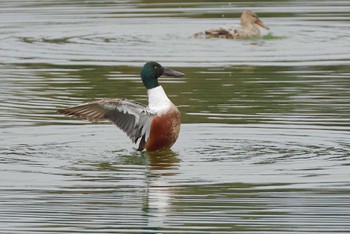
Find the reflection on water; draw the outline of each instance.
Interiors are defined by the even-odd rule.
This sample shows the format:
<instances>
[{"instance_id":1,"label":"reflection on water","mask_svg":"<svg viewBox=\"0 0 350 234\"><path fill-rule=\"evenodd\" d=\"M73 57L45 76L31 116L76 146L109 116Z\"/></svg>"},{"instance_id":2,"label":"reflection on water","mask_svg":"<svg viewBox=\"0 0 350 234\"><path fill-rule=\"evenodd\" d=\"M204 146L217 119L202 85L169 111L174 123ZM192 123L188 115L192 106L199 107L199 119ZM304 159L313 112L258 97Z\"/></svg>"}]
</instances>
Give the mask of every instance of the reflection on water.
<instances>
[{"instance_id":1,"label":"reflection on water","mask_svg":"<svg viewBox=\"0 0 350 234\"><path fill-rule=\"evenodd\" d=\"M185 233L346 232L350 229L349 195L350 113L349 54L347 50L350 46L348 24L350 18L348 1L310 1L306 2L284 1L264 2L200 1L174 2L154 1L32 1L1 1L0 28L0 188L0 233L44 233L53 232L76 233L104 232L135 233ZM143 103L147 102L146 92L139 79L140 66L148 60L155 60L166 66L183 71L187 75L182 78L160 78L161 82L170 98L181 109L183 122L179 140L170 151L155 153L138 152L124 133L109 124L92 124L56 115L56 109L104 97L116 97L132 99ZM241 10L254 9L271 29L271 33L251 41L192 39L192 33L226 24L237 23Z\"/></svg>"},{"instance_id":2,"label":"reflection on water","mask_svg":"<svg viewBox=\"0 0 350 234\"><path fill-rule=\"evenodd\" d=\"M349 228L349 210L346 202L349 198L349 134L335 130L313 130L301 128L288 129L281 126L241 126L217 124L184 124L181 136L173 151L152 154L122 149L131 147L124 135L107 125L26 127L26 132L19 128L6 129L8 138L1 148L1 178L8 178L1 181L1 220L7 224L1 226L0 231L12 230L34 232L41 230L72 231L97 230L108 229L121 232L132 231L137 232L152 230L181 232L188 233L188 229L200 234L204 230L228 233L235 231L296 231L345 230Z\"/></svg>"},{"instance_id":3,"label":"reflection on water","mask_svg":"<svg viewBox=\"0 0 350 234\"><path fill-rule=\"evenodd\" d=\"M186 78L159 78L161 82L172 101L178 105L183 114L182 117L185 123L200 123L204 122L241 124L248 123L270 123L301 125L310 124L325 128L331 126L331 128L347 129L349 120L350 86L348 80L349 70L347 66L298 67L241 66L211 68L197 68L191 67L179 68L186 73ZM15 120L15 125L40 125L50 123L83 123L72 119L64 120L55 114L57 109L105 97L114 97L127 98L143 103L147 103L146 91L141 82L139 76L140 68L123 66L111 67L87 66L61 66L37 64L22 65L16 69L3 67L3 83L5 89L0 95L1 107L6 110L1 126L14 126L7 119Z\"/></svg>"}]
</instances>

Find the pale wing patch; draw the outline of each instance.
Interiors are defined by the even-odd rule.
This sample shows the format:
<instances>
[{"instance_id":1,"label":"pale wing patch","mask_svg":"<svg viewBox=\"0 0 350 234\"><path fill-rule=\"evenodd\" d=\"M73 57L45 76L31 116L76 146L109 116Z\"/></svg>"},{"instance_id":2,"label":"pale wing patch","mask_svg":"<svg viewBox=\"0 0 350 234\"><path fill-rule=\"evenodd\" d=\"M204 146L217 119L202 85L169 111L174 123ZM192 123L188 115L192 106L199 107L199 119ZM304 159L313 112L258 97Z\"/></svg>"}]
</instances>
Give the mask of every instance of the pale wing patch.
<instances>
[{"instance_id":1,"label":"pale wing patch","mask_svg":"<svg viewBox=\"0 0 350 234\"><path fill-rule=\"evenodd\" d=\"M147 109L145 105L130 100L124 99L103 99L100 100L82 104L74 107L63 109L58 111L58 113L82 118L91 121L99 121L108 120L114 123L118 127L126 133L131 140L135 143L143 136L146 140L149 135L151 122L154 115L150 113Z\"/></svg>"}]
</instances>

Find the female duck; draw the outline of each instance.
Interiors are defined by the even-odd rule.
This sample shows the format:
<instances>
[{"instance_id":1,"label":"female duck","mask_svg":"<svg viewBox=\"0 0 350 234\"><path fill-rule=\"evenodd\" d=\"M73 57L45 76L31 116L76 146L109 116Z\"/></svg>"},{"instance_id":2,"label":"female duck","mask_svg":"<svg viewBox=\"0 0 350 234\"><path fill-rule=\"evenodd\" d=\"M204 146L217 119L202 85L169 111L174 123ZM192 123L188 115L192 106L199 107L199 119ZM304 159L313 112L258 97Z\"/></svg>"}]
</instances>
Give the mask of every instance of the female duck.
<instances>
[{"instance_id":1,"label":"female duck","mask_svg":"<svg viewBox=\"0 0 350 234\"><path fill-rule=\"evenodd\" d=\"M256 36L260 36L260 31L258 27L256 26L258 25L268 30L270 29L260 20L255 12L251 11L243 11L242 15L241 16L241 24L237 26L229 27L223 27L216 29L211 29L204 32L194 34L195 37L199 37L203 36L207 38L214 38L237 39L245 39Z\"/></svg>"},{"instance_id":2,"label":"female duck","mask_svg":"<svg viewBox=\"0 0 350 234\"><path fill-rule=\"evenodd\" d=\"M158 78L163 75L168 76L180 77L185 74L166 68L155 62L147 62L144 66L141 72L141 78L148 91L148 106L126 99L113 99L107 98L64 109L58 110L58 113L78 117L92 121L98 121L109 120L126 133L135 144L140 138L138 150L156 151L164 149L169 149L176 141L178 137L180 129L181 117L180 113L176 106L172 103L158 82Z\"/></svg>"}]
</instances>

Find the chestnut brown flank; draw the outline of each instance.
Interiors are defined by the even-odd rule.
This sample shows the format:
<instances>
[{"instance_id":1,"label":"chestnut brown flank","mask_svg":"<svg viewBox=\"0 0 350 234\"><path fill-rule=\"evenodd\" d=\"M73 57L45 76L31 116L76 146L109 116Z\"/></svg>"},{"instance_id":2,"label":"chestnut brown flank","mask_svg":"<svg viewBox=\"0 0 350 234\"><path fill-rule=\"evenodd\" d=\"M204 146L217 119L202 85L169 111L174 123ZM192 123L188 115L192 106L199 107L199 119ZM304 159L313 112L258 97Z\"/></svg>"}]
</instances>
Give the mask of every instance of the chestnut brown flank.
<instances>
[{"instance_id":1,"label":"chestnut brown flank","mask_svg":"<svg viewBox=\"0 0 350 234\"><path fill-rule=\"evenodd\" d=\"M155 151L163 149L168 149L175 143L177 139L179 134L181 121L181 117L180 112L176 109L178 108L174 107L166 113L160 116L155 116L151 123L150 136L146 144L146 151Z\"/></svg>"}]
</instances>

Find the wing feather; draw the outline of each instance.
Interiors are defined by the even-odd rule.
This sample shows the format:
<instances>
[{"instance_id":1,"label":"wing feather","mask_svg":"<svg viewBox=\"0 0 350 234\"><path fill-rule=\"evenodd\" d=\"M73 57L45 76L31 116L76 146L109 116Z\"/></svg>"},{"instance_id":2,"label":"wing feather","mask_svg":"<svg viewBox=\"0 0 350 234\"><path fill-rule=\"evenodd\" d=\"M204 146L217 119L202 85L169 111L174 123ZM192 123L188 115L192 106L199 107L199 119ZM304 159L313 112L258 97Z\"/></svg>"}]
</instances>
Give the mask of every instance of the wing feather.
<instances>
[{"instance_id":1,"label":"wing feather","mask_svg":"<svg viewBox=\"0 0 350 234\"><path fill-rule=\"evenodd\" d=\"M76 106L64 109L58 110L58 113L70 116L74 116L94 122L108 120L114 123L118 127L125 132L132 141L136 143L138 139L143 138L147 139L149 134L150 126L154 114L150 113L145 105L130 100L124 99L102 99L95 101L86 103ZM140 144L139 148L142 148Z\"/></svg>"}]
</instances>

